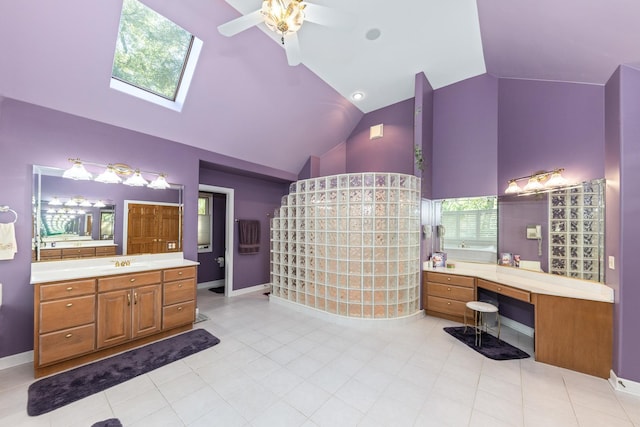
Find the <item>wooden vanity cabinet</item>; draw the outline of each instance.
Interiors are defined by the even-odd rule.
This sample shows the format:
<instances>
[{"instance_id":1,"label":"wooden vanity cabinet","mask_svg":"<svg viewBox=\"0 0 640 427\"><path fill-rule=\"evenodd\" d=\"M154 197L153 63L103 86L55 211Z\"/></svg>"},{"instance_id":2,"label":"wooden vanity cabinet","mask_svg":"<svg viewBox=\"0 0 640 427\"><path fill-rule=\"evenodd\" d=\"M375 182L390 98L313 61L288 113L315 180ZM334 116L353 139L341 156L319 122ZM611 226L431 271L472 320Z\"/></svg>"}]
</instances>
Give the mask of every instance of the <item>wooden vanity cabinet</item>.
<instances>
[{"instance_id":1,"label":"wooden vanity cabinet","mask_svg":"<svg viewBox=\"0 0 640 427\"><path fill-rule=\"evenodd\" d=\"M76 366L191 329L195 319L196 297L196 266L160 270L40 284L34 285L34 370L36 378Z\"/></svg>"},{"instance_id":2,"label":"wooden vanity cabinet","mask_svg":"<svg viewBox=\"0 0 640 427\"><path fill-rule=\"evenodd\" d=\"M52 284L44 284L39 286L34 293L34 324L35 328L34 351L34 362L38 365L44 365L88 353L95 349L95 329L96 325L95 306L95 299L96 279L84 279Z\"/></svg>"},{"instance_id":3,"label":"wooden vanity cabinet","mask_svg":"<svg viewBox=\"0 0 640 427\"><path fill-rule=\"evenodd\" d=\"M195 322L196 286L196 271L195 267L186 267L164 271L163 308L163 329L169 329L181 325Z\"/></svg>"},{"instance_id":4,"label":"wooden vanity cabinet","mask_svg":"<svg viewBox=\"0 0 640 427\"><path fill-rule=\"evenodd\" d=\"M466 302L475 300L475 278L457 275L451 275L443 273L431 272L423 272L423 306L427 314L448 319L462 323L466 309Z\"/></svg>"},{"instance_id":5,"label":"wooden vanity cabinet","mask_svg":"<svg viewBox=\"0 0 640 427\"><path fill-rule=\"evenodd\" d=\"M97 348L103 348L115 345L160 331L161 327L161 312L162 294L161 271L153 271L98 279L98 313Z\"/></svg>"},{"instance_id":6,"label":"wooden vanity cabinet","mask_svg":"<svg viewBox=\"0 0 640 427\"><path fill-rule=\"evenodd\" d=\"M108 246L84 247L60 248L56 248L40 249L40 261L69 259L88 258L95 257L116 256L116 245L110 245Z\"/></svg>"}]
</instances>

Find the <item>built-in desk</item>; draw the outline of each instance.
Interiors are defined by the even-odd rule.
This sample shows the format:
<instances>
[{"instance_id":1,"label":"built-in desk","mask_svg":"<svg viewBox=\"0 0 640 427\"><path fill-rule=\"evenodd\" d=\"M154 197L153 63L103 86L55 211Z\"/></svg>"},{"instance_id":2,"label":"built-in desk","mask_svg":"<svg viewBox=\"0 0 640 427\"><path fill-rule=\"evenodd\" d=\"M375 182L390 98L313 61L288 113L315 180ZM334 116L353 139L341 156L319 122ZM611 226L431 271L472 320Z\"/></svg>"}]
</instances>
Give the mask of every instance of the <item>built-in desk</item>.
<instances>
[{"instance_id":1,"label":"built-in desk","mask_svg":"<svg viewBox=\"0 0 640 427\"><path fill-rule=\"evenodd\" d=\"M476 299L479 288L487 290L532 304L534 308L535 324L535 360L608 379L612 365L613 329L613 290L602 284L558 276L491 265L467 263L456 263L456 269L426 269L423 273L423 306L427 314L458 321L464 316L464 303Z\"/></svg>"}]
</instances>

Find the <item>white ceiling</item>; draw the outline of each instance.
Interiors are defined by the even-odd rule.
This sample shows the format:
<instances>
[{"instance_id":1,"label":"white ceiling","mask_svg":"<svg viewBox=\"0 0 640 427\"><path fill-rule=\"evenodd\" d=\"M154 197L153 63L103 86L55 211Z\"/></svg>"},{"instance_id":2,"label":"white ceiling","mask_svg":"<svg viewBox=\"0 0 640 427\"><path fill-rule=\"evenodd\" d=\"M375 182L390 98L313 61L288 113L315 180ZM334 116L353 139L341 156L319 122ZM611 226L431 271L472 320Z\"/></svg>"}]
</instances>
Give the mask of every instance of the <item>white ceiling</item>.
<instances>
[{"instance_id":1,"label":"white ceiling","mask_svg":"<svg viewBox=\"0 0 640 427\"><path fill-rule=\"evenodd\" d=\"M348 27L326 27L307 21L298 32L302 55L302 63L346 98L350 99L353 92L363 92L366 98L354 103L362 112L368 112L414 97L414 76L423 71L434 89L482 74L486 72L477 9L475 0L444 1L440 0L348 0L311 0L316 4L332 9L339 17L349 22ZM260 8L262 0L226 0L243 15ZM262 23L259 27L280 45L280 38ZM375 40L367 40L366 33L373 29L380 30L380 37Z\"/></svg>"}]
</instances>

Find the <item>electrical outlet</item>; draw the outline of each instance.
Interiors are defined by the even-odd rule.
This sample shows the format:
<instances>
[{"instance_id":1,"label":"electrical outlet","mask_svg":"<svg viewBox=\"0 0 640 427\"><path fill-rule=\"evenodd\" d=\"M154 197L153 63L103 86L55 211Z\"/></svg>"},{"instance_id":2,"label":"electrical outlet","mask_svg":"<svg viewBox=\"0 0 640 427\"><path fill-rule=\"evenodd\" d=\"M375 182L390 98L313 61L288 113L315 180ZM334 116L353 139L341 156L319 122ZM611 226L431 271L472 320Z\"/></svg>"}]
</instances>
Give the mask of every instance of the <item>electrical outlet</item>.
<instances>
[{"instance_id":1,"label":"electrical outlet","mask_svg":"<svg viewBox=\"0 0 640 427\"><path fill-rule=\"evenodd\" d=\"M608 256L608 268L612 270L615 270L615 257L613 256Z\"/></svg>"}]
</instances>

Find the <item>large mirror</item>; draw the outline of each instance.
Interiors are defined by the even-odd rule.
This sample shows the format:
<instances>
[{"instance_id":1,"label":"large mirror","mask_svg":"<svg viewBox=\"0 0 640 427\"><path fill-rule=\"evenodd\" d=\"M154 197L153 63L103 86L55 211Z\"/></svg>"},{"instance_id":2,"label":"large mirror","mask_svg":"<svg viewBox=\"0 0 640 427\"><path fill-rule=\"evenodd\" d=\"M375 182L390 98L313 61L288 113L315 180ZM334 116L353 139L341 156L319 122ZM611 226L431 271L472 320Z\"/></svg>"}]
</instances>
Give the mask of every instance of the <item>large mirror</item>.
<instances>
[{"instance_id":1,"label":"large mirror","mask_svg":"<svg viewBox=\"0 0 640 427\"><path fill-rule=\"evenodd\" d=\"M60 169L35 165L33 169L33 261L47 261L73 258L147 253L182 252L182 186L173 184L167 189L154 189L146 187L134 187L121 184L107 184L98 182L67 179L61 177L64 171Z\"/></svg>"},{"instance_id":2,"label":"large mirror","mask_svg":"<svg viewBox=\"0 0 640 427\"><path fill-rule=\"evenodd\" d=\"M451 260L487 263L497 263L505 267L519 268L599 282L605 282L604 254L605 230L605 179L598 179L553 191L526 195L508 195L438 200L433 202L436 238L433 252L442 251Z\"/></svg>"}]
</instances>

